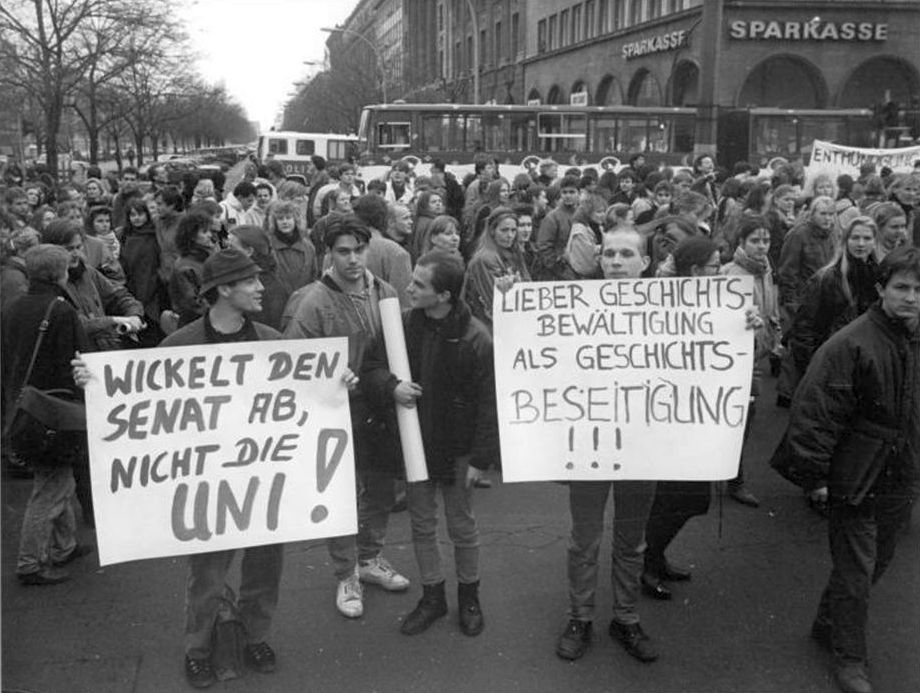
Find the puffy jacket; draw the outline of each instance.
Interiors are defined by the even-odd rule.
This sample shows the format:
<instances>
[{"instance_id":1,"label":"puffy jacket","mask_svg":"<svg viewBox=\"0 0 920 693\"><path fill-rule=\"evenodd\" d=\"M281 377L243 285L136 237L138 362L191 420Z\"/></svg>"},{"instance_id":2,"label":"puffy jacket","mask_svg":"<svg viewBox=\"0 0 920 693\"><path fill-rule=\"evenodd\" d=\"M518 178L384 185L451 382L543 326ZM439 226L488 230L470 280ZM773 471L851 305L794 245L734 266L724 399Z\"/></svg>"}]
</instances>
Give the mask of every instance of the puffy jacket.
<instances>
[{"instance_id":1,"label":"puffy jacket","mask_svg":"<svg viewBox=\"0 0 920 693\"><path fill-rule=\"evenodd\" d=\"M816 271L828 263L833 256L835 245L835 238L831 231L823 229L808 221L790 230L783 243L776 279L782 304L797 308L801 301L806 283Z\"/></svg>"},{"instance_id":2,"label":"puffy jacket","mask_svg":"<svg viewBox=\"0 0 920 693\"><path fill-rule=\"evenodd\" d=\"M916 487L920 462L920 331L908 332L903 322L890 319L877 304L832 336L815 354L793 400L788 429L771 463L776 468L795 468L798 476L816 487L827 483L830 495L858 505L881 479L904 490Z\"/></svg>"}]
</instances>

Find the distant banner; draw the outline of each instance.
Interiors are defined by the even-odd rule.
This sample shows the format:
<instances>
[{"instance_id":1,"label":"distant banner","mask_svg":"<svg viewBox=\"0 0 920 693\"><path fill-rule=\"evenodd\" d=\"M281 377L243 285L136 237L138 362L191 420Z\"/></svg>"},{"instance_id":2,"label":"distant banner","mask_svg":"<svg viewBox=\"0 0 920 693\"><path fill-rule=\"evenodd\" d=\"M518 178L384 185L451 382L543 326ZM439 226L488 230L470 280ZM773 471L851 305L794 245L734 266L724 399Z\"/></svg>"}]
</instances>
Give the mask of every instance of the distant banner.
<instances>
[{"instance_id":1,"label":"distant banner","mask_svg":"<svg viewBox=\"0 0 920 693\"><path fill-rule=\"evenodd\" d=\"M340 378L347 363L347 341L342 338L217 344L96 353L83 356L93 377L86 389L87 419L92 485L101 564L354 534L357 528L353 450L347 390Z\"/></svg>"},{"instance_id":2,"label":"distant banner","mask_svg":"<svg viewBox=\"0 0 920 693\"><path fill-rule=\"evenodd\" d=\"M653 479L715 480L733 478L737 472L749 399L753 362L753 332L746 329L745 309L753 305L752 277L720 276L666 279L632 279L516 284L506 294L496 291L494 312L496 390L504 481Z\"/></svg>"},{"instance_id":3,"label":"distant banner","mask_svg":"<svg viewBox=\"0 0 920 693\"><path fill-rule=\"evenodd\" d=\"M856 179L859 175L859 168L864 164L874 165L878 171L887 166L895 172L906 173L912 170L914 161L920 158L920 146L892 149L880 149L849 147L814 139L809 165L805 169L807 185L818 173L827 173L835 179L838 175L847 174Z\"/></svg>"}]
</instances>

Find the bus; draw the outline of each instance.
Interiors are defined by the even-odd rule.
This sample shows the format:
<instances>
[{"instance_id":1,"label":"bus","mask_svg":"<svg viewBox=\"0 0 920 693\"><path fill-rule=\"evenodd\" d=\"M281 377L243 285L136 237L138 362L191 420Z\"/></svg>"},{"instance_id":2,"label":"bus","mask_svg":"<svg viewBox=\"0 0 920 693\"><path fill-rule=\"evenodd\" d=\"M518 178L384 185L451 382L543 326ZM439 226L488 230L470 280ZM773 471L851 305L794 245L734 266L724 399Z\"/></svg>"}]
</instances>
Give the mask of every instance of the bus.
<instances>
[{"instance_id":1,"label":"bus","mask_svg":"<svg viewBox=\"0 0 920 693\"><path fill-rule=\"evenodd\" d=\"M415 104L397 103L365 106L361 115L358 138L359 161L366 176L382 175L391 163L404 158L425 173L432 158L442 159L454 172L471 170L474 155L481 152L497 157L505 175L532 168L543 157L553 157L559 164L619 169L631 154L643 152L649 165L690 166L694 157L697 111L695 107L652 107L618 106ZM808 158L814 138L851 146L876 146L878 131L871 109L787 109L783 108L720 108L717 131L717 160L726 168L741 160L763 165L773 157Z\"/></svg>"},{"instance_id":2,"label":"bus","mask_svg":"<svg viewBox=\"0 0 920 693\"><path fill-rule=\"evenodd\" d=\"M562 165L596 165L602 168L620 168L632 153L643 152L649 164L688 165L692 157L696 112L695 108L607 106L422 104L391 103L364 107L360 120L358 140L362 170L379 168L401 159L424 165L439 157L454 170L472 168L473 157L480 152L496 156L502 165L530 168L543 157L551 157Z\"/></svg>"},{"instance_id":3,"label":"bus","mask_svg":"<svg viewBox=\"0 0 920 693\"><path fill-rule=\"evenodd\" d=\"M357 137L353 135L326 133L311 133L291 131L273 131L259 134L256 155L259 163L264 164L272 160L280 161L284 166L286 174L306 174L310 158L315 155L322 156L327 162L338 163L354 160L357 154Z\"/></svg>"}]
</instances>

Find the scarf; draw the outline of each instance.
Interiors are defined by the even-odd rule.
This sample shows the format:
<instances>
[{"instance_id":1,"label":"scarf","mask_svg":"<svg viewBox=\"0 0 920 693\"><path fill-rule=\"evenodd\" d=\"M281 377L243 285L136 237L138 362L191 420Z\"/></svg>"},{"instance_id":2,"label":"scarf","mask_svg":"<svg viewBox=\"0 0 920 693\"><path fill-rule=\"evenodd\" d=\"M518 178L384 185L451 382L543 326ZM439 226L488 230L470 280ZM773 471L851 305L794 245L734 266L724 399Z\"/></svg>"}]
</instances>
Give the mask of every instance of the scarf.
<instances>
[{"instance_id":1,"label":"scarf","mask_svg":"<svg viewBox=\"0 0 920 693\"><path fill-rule=\"evenodd\" d=\"M293 247L300 239L300 234L295 231L295 232L289 235L283 233L276 229L273 232L275 237L282 242L288 246Z\"/></svg>"},{"instance_id":2,"label":"scarf","mask_svg":"<svg viewBox=\"0 0 920 693\"><path fill-rule=\"evenodd\" d=\"M768 261L766 258L759 260L752 258L744 251L743 247L739 245L735 250L732 261L747 272L758 277L763 276L768 267Z\"/></svg>"}]
</instances>

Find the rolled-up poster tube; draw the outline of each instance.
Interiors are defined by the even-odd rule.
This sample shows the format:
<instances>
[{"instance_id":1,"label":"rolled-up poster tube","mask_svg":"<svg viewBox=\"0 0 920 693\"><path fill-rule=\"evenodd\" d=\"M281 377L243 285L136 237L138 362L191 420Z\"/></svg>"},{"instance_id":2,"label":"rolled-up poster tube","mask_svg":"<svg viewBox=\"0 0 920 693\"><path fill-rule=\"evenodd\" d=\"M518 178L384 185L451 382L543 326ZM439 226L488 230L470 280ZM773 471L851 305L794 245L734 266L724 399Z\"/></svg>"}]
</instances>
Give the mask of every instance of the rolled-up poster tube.
<instances>
[{"instance_id":1,"label":"rolled-up poster tube","mask_svg":"<svg viewBox=\"0 0 920 693\"><path fill-rule=\"evenodd\" d=\"M390 371L402 381L411 382L412 378L408 358L400 306L398 298L386 298L379 301L379 306L386 350ZM428 478L426 461L417 409L396 403L396 413L406 472L408 482L426 481Z\"/></svg>"}]
</instances>

